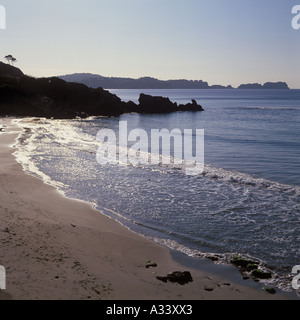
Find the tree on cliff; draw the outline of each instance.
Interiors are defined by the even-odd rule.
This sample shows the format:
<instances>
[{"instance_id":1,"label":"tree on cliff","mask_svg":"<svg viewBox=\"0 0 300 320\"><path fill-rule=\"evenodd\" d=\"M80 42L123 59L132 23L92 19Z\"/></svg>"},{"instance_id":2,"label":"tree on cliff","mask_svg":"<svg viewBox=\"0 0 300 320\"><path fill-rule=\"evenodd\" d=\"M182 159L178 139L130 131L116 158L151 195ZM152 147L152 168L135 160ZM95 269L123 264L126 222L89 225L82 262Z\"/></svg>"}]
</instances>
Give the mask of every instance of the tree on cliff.
<instances>
[{"instance_id":1,"label":"tree on cliff","mask_svg":"<svg viewBox=\"0 0 300 320\"><path fill-rule=\"evenodd\" d=\"M17 62L17 59L11 55L8 55L3 58L6 59L9 64L12 65L16 62Z\"/></svg>"}]
</instances>

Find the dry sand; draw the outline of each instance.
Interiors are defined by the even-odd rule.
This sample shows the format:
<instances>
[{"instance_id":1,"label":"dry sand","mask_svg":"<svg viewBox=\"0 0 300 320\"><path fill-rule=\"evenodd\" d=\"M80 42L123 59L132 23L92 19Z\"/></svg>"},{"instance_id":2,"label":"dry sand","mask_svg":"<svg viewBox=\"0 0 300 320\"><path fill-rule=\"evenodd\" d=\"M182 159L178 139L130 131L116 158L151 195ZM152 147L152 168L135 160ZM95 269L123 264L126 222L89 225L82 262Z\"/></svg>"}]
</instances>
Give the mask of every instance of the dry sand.
<instances>
[{"instance_id":1,"label":"dry sand","mask_svg":"<svg viewBox=\"0 0 300 320\"><path fill-rule=\"evenodd\" d=\"M25 174L20 164L15 161L13 145L21 129L7 119L1 119L0 124L7 126L0 133L0 240L1 244L0 257L0 264L6 268L6 290L0 290L0 299L13 299L17 300L32 299L76 299L154 300L185 299L195 300L208 299L282 299L279 294L272 295L261 289L251 288L238 283L223 284L230 282L221 275L211 274L189 268L194 281L185 285L181 285L157 280L155 275L165 275L176 270L183 271L188 269L173 260L169 250L129 230L115 221L94 210L90 204L66 198L53 187L34 177ZM146 269L144 266L148 260L156 262L159 267ZM207 286L214 290L210 291L203 290Z\"/></svg>"}]
</instances>

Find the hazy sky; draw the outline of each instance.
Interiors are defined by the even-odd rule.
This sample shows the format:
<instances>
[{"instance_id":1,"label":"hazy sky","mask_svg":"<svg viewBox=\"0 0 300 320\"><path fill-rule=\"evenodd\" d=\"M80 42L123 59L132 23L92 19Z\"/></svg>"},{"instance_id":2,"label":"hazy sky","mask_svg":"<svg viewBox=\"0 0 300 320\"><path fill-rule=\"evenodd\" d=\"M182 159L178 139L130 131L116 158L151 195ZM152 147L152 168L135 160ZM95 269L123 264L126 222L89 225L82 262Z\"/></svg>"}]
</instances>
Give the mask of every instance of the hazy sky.
<instances>
[{"instance_id":1,"label":"hazy sky","mask_svg":"<svg viewBox=\"0 0 300 320\"><path fill-rule=\"evenodd\" d=\"M87 72L110 76L135 77L150 76L162 79L175 79L182 78L207 81L210 85L219 84L236 86L241 83L275 81L286 81L291 88L300 88L300 30L294 30L291 25L293 5L300 4L300 0L25 0L0 0L6 10L7 30L0 30L0 61L7 54L13 54L18 60L17 66L27 74L35 76L48 76L79 72Z\"/></svg>"}]
</instances>

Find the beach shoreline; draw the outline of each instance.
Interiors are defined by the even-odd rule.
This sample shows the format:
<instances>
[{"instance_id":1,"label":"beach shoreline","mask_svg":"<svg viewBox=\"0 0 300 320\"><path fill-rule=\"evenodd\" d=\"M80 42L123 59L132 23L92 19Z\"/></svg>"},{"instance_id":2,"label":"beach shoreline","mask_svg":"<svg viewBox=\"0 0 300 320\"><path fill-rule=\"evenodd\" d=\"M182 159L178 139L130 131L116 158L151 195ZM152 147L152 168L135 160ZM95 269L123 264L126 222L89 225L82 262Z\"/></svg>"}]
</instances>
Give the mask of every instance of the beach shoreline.
<instances>
[{"instance_id":1,"label":"beach shoreline","mask_svg":"<svg viewBox=\"0 0 300 320\"><path fill-rule=\"evenodd\" d=\"M2 222L0 232L1 249L0 264L6 268L6 290L0 290L0 299L29 300L179 300L237 300L288 299L288 297L280 293L272 295L266 292L260 287L253 287L232 281L216 272L202 271L198 268L191 268L181 264L179 259L174 259L171 251L132 231L94 209L92 205L82 201L66 198L54 187L44 183L41 179L29 175L24 172L21 164L16 161L13 145L21 130L11 119L2 119L0 124L5 126L0 133L0 214ZM194 281L184 285L159 281L156 276L165 276L169 273L186 270L191 272ZM144 267L150 259L157 267Z\"/></svg>"}]
</instances>

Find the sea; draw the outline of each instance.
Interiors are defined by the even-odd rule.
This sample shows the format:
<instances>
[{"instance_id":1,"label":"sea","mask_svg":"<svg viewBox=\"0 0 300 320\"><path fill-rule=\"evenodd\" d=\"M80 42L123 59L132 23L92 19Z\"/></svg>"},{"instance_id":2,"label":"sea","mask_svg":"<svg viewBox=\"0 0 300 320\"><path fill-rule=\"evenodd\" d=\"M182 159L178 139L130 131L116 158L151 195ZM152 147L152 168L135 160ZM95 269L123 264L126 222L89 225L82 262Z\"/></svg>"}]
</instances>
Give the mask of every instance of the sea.
<instances>
[{"instance_id":1,"label":"sea","mask_svg":"<svg viewBox=\"0 0 300 320\"><path fill-rule=\"evenodd\" d=\"M68 197L90 202L102 213L156 242L196 259L209 258L220 264L228 264L236 254L259 262L262 269L271 270L273 277L266 282L285 291L291 291L292 268L300 263L300 90L203 89L199 90L123 90L109 90L125 101L138 102L140 93L166 97L181 105L195 100L206 110L197 112L181 111L166 114L141 114L133 113L112 117L91 117L86 119L62 120L35 118L25 118L16 120L24 128L17 141L15 154L27 173L40 177L47 183L55 186ZM187 174L186 166L175 159L181 153L184 161L184 138L187 134L192 142L193 154L197 154L197 130L202 131L202 170L194 174ZM161 153L160 162L151 163L151 156L154 152L151 147L152 131L165 129L180 136L181 141L171 137L169 161L163 161ZM137 160L143 151L149 154L148 161L122 161L99 161L99 149L109 159L108 155L117 159L121 155L135 153ZM120 144L119 135L128 139L130 133L134 133L128 141L128 145ZM155 152L162 153L166 140L161 139L159 147ZM119 132L120 124L126 124L128 135ZM111 134L112 138L99 139L99 132ZM143 150L138 150L141 144L143 139Z\"/></svg>"}]
</instances>

